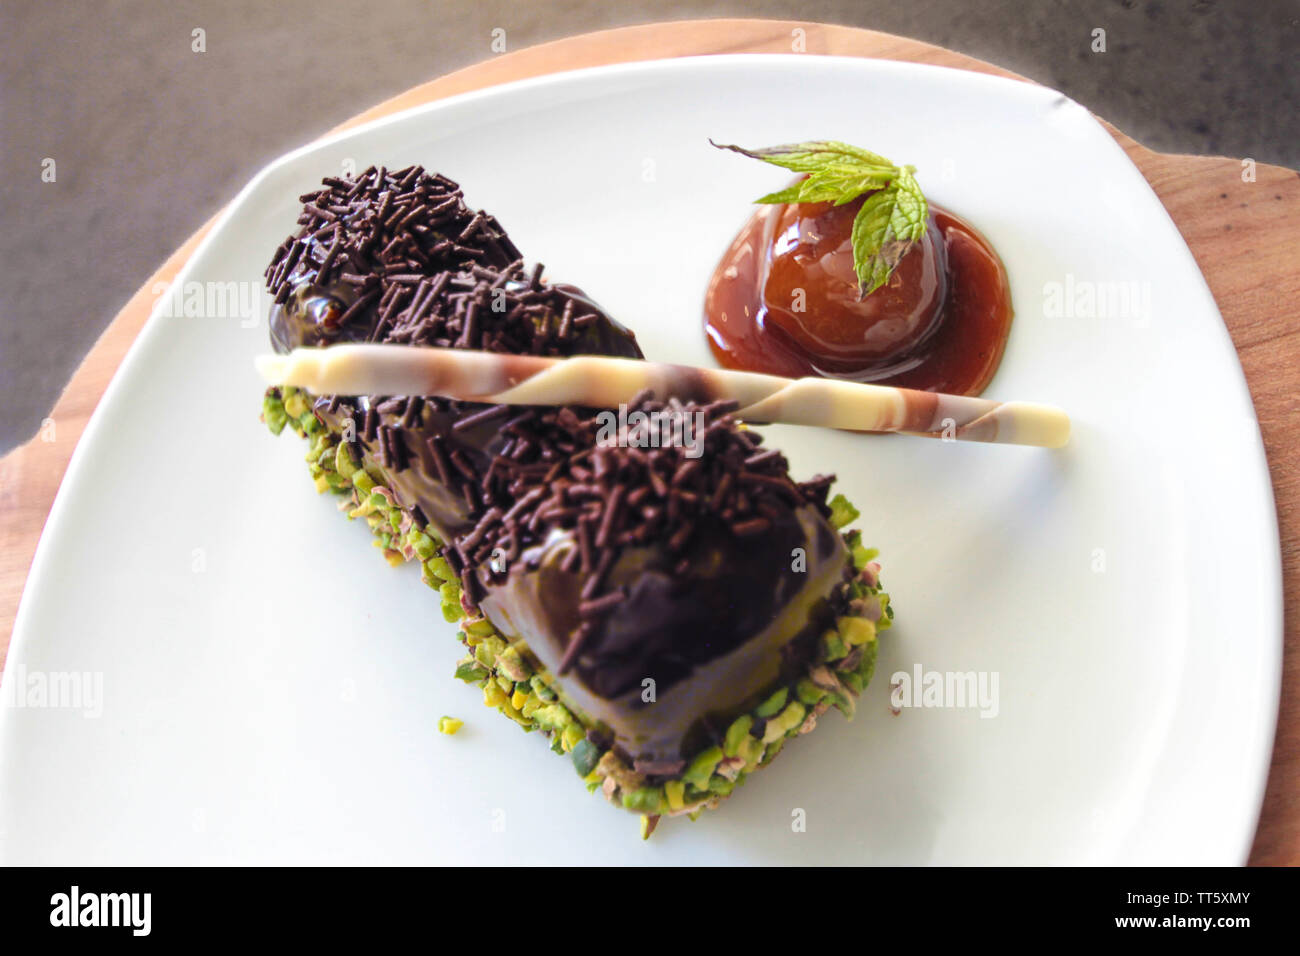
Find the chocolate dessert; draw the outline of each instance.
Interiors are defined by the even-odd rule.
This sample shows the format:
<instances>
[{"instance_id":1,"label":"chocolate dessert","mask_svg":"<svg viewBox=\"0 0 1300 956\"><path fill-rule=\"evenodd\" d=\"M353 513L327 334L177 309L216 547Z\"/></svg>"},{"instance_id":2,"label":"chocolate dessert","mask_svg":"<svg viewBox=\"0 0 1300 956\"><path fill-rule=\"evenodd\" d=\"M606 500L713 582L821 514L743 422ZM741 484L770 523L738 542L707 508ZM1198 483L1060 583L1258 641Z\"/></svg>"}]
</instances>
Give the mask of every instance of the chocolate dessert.
<instances>
[{"instance_id":1,"label":"chocolate dessert","mask_svg":"<svg viewBox=\"0 0 1300 956\"><path fill-rule=\"evenodd\" d=\"M647 835L662 814L693 814L718 804L750 771L769 762L789 738L809 731L831 705L849 714L875 663L877 634L893 617L871 553L842 528L858 514L841 495L828 502L830 476L796 483L784 456L732 415L735 403L699 404L643 394L611 431L609 410L559 406L483 405L430 396L317 396L288 387L267 390L263 419L277 434L287 424L312 442L308 458L317 489L342 494L344 511L368 522L390 563L418 560L469 651L456 675L483 688L484 700L529 730L541 729L590 786L642 816ZM454 182L413 167L393 172L372 168L354 179L332 179L305 197L299 232L280 246L266 276L274 298L270 335L276 351L341 342L374 342L553 356L592 354L642 358L634 336L575 287L545 282L540 266L528 271L496 219L468 208ZM692 441L661 441L663 423L683 426Z\"/></svg>"}]
</instances>

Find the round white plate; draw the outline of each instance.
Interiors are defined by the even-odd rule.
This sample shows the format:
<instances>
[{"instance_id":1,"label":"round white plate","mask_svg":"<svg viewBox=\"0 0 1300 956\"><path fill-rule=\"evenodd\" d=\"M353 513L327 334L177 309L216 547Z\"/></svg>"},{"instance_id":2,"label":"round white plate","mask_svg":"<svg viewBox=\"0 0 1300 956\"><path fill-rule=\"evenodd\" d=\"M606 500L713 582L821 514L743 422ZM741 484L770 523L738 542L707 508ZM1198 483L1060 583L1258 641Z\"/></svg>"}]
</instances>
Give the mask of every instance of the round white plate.
<instances>
[{"instance_id":1,"label":"round white plate","mask_svg":"<svg viewBox=\"0 0 1300 956\"><path fill-rule=\"evenodd\" d=\"M653 62L556 75L440 101L292 153L265 170L239 195L159 307L122 366L78 447L43 536L20 609L6 672L0 743L0 831L5 863L417 862L620 863L1236 863L1247 856L1266 777L1279 688L1281 633L1279 550L1269 477L1248 393L1224 324L1188 249L1145 180L1089 112L1053 90L966 72L864 59L740 56ZM312 491L296 436L271 437L257 419L262 389L251 359L268 348L263 298L251 310L218 301L223 290L255 290L274 246L294 228L299 195L350 166L423 164L461 181L471 204L490 209L549 275L579 284L636 331L649 358L709 363L699 312L707 277L755 197L782 184L782 172L710 147L707 139L753 145L836 137L915 165L928 196L977 224L1006 260L1017 314L1003 365L986 395L1058 403L1074 416L1074 440L1062 452L779 428L771 433L801 476L833 468L881 557L898 616L852 724L833 714L716 812L695 823L667 820L648 844L638 840L636 818L586 793L567 761L480 703L480 692L451 678L459 646L413 567L392 570L369 545L369 532ZM979 706L890 710L891 675L973 674L998 695ZM467 720L454 739L435 730L443 713Z\"/></svg>"}]
</instances>

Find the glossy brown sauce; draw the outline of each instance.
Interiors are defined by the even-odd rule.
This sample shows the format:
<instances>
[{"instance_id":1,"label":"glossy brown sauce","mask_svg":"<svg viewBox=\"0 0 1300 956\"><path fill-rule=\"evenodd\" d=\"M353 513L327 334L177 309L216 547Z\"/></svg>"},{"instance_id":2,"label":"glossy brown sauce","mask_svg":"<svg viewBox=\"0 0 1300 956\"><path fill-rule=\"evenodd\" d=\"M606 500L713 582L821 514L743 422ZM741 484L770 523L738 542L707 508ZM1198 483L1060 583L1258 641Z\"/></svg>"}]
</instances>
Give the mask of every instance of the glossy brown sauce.
<instances>
[{"instance_id":1,"label":"glossy brown sauce","mask_svg":"<svg viewBox=\"0 0 1300 956\"><path fill-rule=\"evenodd\" d=\"M988 385L1002 357L1013 315L1006 269L988 241L968 223L931 202L927 233L906 251L887 283L862 300L858 298L849 233L862 199L836 207L828 204L762 205L729 246L710 281L705 300L705 328L714 356L725 367L796 377L813 375L957 394L978 394Z\"/></svg>"}]
</instances>

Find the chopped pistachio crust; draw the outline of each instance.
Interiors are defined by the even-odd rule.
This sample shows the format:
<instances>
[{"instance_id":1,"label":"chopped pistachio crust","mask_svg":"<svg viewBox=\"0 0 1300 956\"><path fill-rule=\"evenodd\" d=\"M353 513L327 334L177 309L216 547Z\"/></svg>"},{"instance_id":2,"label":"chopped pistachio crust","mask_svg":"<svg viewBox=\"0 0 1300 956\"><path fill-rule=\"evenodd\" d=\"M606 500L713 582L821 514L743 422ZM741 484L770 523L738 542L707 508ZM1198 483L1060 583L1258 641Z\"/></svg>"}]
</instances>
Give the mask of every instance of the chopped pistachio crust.
<instances>
[{"instance_id":1,"label":"chopped pistachio crust","mask_svg":"<svg viewBox=\"0 0 1300 956\"><path fill-rule=\"evenodd\" d=\"M888 594L880 588L875 552L862 546L857 529L843 534L855 568L849 596L851 613L837 618L835 627L822 634L804 675L776 689L751 712L734 718L721 742L696 754L679 776L653 783L633 769L612 750L601 750L577 715L559 701L548 674L540 673L475 610L464 605L457 576L439 552L443 543L395 502L393 493L354 460L346 445L314 416L310 394L290 387L267 389L263 404L263 421L277 436L287 425L311 443L306 459L316 488L343 496L339 510L366 521L387 561L394 566L413 559L421 562L424 582L439 593L444 619L459 626L458 636L469 652L457 665L455 677L482 688L484 703L504 713L528 732L540 730L556 753L567 754L590 792L600 789L610 802L643 815L642 834L648 836L662 815L697 817L704 809L713 809L754 771L768 765L789 739L813 731L819 717L833 706L852 719L856 698L872 678L877 656L879 632L890 628L893 616ZM860 514L842 495L831 501L831 523L840 530Z\"/></svg>"}]
</instances>

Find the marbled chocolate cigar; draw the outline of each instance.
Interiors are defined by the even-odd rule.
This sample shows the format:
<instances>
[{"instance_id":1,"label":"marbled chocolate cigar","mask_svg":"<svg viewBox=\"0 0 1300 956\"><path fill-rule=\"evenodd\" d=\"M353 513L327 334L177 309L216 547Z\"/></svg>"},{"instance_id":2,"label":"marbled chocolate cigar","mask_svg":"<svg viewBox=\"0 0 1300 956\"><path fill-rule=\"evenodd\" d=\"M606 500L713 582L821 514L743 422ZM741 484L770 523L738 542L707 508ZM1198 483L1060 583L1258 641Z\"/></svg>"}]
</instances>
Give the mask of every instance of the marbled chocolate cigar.
<instances>
[{"instance_id":1,"label":"marbled chocolate cigar","mask_svg":"<svg viewBox=\"0 0 1300 956\"><path fill-rule=\"evenodd\" d=\"M736 400L738 417L753 422L796 424L857 430L898 432L957 440L1060 447L1068 441L1071 422L1064 412L1052 406L1023 402L1010 402L813 377L791 379L764 374L594 356L563 359L536 355L507 355L432 348L415 350L373 345L346 345L323 349L296 349L287 356L259 356L258 367L269 382L319 390L378 388L385 385L404 393L441 396L484 403L616 407L645 390L700 402Z\"/></svg>"}]
</instances>

